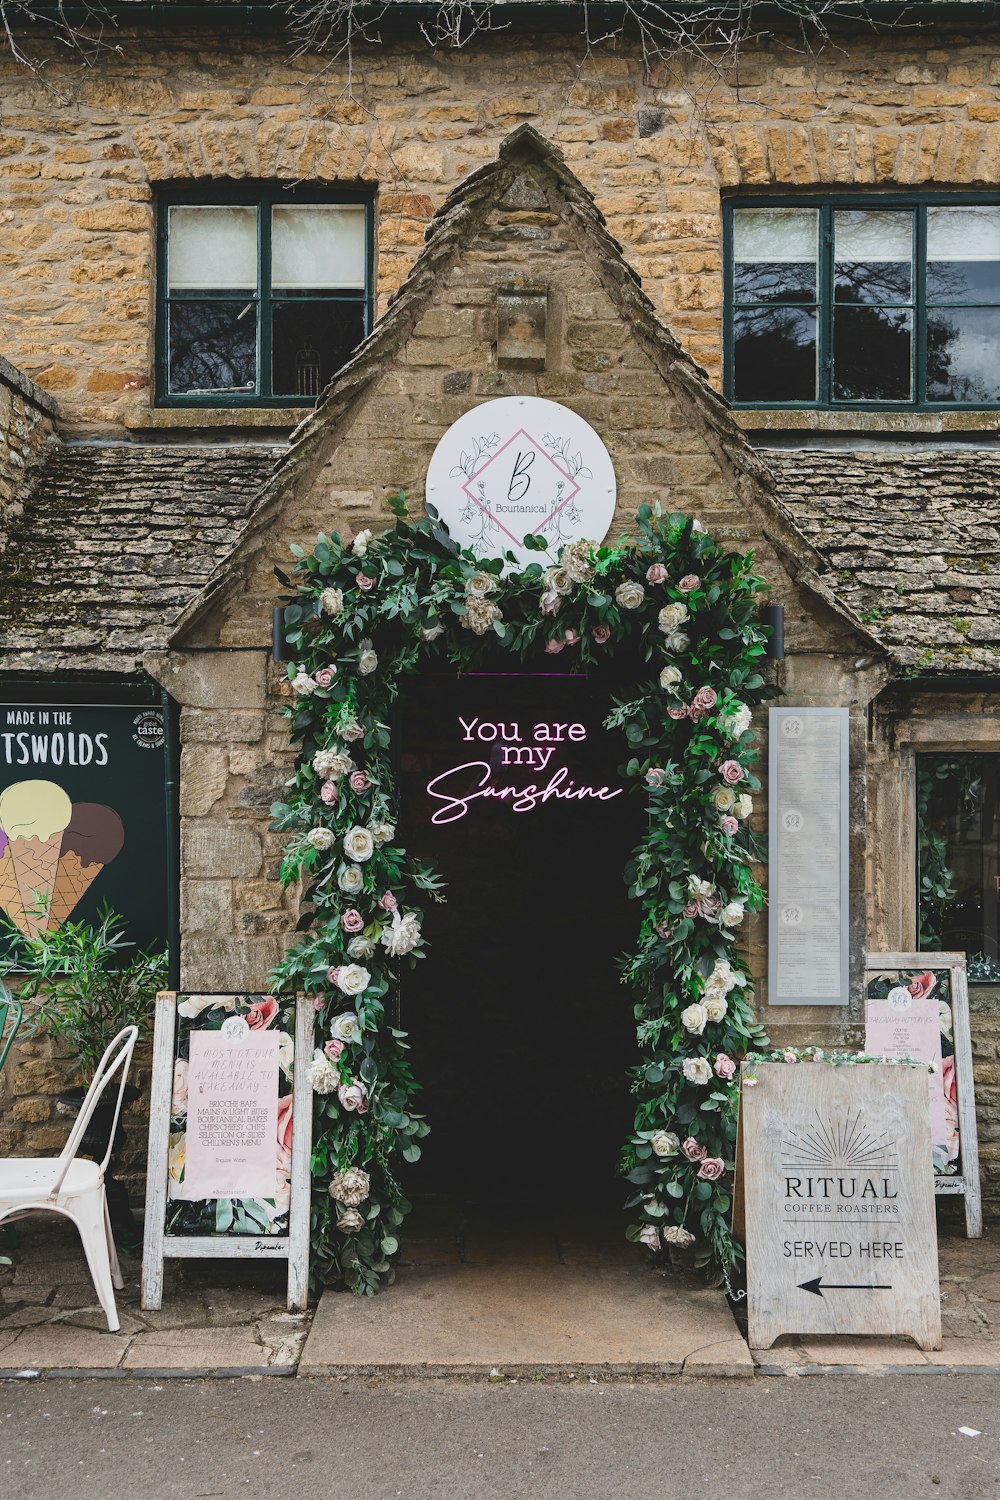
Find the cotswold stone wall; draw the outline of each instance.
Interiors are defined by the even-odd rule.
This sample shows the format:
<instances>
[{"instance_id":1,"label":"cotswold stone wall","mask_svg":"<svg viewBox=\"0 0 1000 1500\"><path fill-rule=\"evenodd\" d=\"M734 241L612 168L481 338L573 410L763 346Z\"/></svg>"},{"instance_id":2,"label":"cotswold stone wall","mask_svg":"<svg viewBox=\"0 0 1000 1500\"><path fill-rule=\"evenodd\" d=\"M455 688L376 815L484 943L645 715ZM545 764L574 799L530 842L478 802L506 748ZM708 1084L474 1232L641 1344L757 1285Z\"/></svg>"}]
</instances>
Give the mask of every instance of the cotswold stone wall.
<instances>
[{"instance_id":1,"label":"cotswold stone wall","mask_svg":"<svg viewBox=\"0 0 1000 1500\"><path fill-rule=\"evenodd\" d=\"M459 50L436 50L391 19L382 21L383 47L355 51L352 98L346 96L346 62L294 56L287 37L203 25L187 35L145 21L143 34L115 33L121 49L84 71L53 54L42 81L0 63L0 322L4 352L59 401L73 421L119 427L148 425L153 358L155 183L255 178L368 186L378 191L377 303L381 311L411 265L432 212L466 173L495 157L500 138L526 120L555 142L591 190L660 312L717 384L720 373L722 275L720 197L730 189L781 186L994 186L1000 174L1000 36L952 32L944 24L842 34L813 61L780 44L748 51L741 63L738 89L693 67L655 67L647 78L636 49L626 44L586 59L577 32L528 36L522 19Z\"/></svg>"},{"instance_id":2,"label":"cotswold stone wall","mask_svg":"<svg viewBox=\"0 0 1000 1500\"><path fill-rule=\"evenodd\" d=\"M20 512L20 494L35 467L41 462L54 431L55 404L49 396L0 356L0 552L6 545L9 526Z\"/></svg>"}]
</instances>

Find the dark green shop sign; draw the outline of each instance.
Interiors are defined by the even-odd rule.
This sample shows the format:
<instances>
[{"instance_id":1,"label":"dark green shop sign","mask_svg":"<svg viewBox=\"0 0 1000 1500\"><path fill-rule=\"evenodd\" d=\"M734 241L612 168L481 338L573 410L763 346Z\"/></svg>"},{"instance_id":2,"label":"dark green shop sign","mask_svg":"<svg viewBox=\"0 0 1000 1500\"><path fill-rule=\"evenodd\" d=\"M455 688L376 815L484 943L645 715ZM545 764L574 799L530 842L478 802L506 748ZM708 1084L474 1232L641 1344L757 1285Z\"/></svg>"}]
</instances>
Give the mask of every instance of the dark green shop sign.
<instances>
[{"instance_id":1,"label":"dark green shop sign","mask_svg":"<svg viewBox=\"0 0 1000 1500\"><path fill-rule=\"evenodd\" d=\"M164 947L167 939L166 888L167 842L164 776L164 725L161 710L148 706L17 703L0 706L0 908L9 923L25 935L54 929L66 921L91 921L105 902L126 919L128 938L140 946ZM6 927L4 945L8 960L17 958L18 943Z\"/></svg>"}]
</instances>

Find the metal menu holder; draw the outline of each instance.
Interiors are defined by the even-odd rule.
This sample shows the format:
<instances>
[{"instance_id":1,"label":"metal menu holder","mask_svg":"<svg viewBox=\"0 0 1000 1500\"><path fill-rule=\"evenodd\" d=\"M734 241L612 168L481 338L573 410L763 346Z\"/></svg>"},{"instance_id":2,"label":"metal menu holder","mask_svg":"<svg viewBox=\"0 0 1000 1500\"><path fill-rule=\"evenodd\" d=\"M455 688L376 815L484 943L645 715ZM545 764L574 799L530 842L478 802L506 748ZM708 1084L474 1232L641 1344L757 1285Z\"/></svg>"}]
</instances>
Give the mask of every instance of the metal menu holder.
<instances>
[{"instance_id":1,"label":"metal menu holder","mask_svg":"<svg viewBox=\"0 0 1000 1500\"><path fill-rule=\"evenodd\" d=\"M768 1002L772 1005L847 1005L849 1000L849 711L845 708L779 708L769 709L769 855Z\"/></svg>"}]
</instances>

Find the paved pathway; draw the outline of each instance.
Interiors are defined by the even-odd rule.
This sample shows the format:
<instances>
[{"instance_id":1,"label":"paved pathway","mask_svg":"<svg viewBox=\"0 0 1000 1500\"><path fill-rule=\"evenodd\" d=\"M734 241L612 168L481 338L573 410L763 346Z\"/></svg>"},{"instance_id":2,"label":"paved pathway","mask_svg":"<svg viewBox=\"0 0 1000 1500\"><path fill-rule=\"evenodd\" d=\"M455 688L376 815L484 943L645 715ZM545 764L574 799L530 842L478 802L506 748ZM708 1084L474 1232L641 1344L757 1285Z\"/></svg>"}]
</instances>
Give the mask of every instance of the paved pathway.
<instances>
[{"instance_id":1,"label":"paved pathway","mask_svg":"<svg viewBox=\"0 0 1000 1500\"><path fill-rule=\"evenodd\" d=\"M782 1338L771 1350L750 1354L725 1300L690 1270L656 1267L610 1232L601 1236L565 1222L542 1233L479 1223L457 1228L452 1210L425 1211L415 1221L397 1286L374 1300L327 1292L310 1315L290 1315L285 1308L283 1266L235 1261L169 1263L163 1309L154 1315L138 1309L138 1260L123 1261L128 1286L120 1295L121 1333L108 1334L73 1230L59 1220L37 1218L18 1225L14 1267L0 1271L0 1375L71 1374L277 1375L462 1374L500 1381L532 1376L551 1380L569 1371L603 1376L762 1375L1000 1372L1000 1225L976 1243L948 1233L940 1244L944 1350L925 1354L907 1340Z\"/></svg>"}]
</instances>

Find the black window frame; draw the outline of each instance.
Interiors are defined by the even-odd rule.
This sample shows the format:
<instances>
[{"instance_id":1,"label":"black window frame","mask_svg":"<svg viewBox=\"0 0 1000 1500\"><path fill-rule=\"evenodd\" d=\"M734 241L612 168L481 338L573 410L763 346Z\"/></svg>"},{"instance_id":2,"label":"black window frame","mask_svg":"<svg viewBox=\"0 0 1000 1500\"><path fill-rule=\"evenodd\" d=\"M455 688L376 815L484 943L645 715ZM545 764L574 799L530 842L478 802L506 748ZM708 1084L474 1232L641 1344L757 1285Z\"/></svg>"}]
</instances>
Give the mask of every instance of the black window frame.
<instances>
[{"instance_id":1,"label":"black window frame","mask_svg":"<svg viewBox=\"0 0 1000 1500\"><path fill-rule=\"evenodd\" d=\"M927 260L927 209L931 207L1000 207L999 193L812 193L803 191L795 194L760 194L732 196L723 200L724 319L724 395L734 408L742 410L812 410L828 412L888 411L892 412L1000 410L1000 401L941 401L927 398ZM817 397L812 400L737 400L735 394L734 326L735 292L734 243L734 212L746 208L818 209L817 346ZM914 246L912 299L913 327L911 342L911 398L903 400L842 400L833 395L834 213L843 210L876 210L901 209L913 211ZM995 307L1000 313L1000 303L969 303L931 304L946 307Z\"/></svg>"},{"instance_id":2,"label":"black window frame","mask_svg":"<svg viewBox=\"0 0 1000 1500\"><path fill-rule=\"evenodd\" d=\"M365 286L360 292L332 291L307 300L360 303L363 309L363 339L372 332L374 314L375 194L363 190L247 180L241 182L161 187L156 190L156 248L155 403L157 407L184 408L299 408L314 404L315 396L272 394L271 313L275 299L271 286L271 209L282 204L319 205L343 203L365 208ZM217 206L253 206L257 212L257 388L254 392L228 391L193 394L171 392L169 386L168 310L171 302L185 300L184 294L170 294L167 269L169 209L180 206ZM186 300L204 300L204 293L192 293Z\"/></svg>"}]
</instances>

